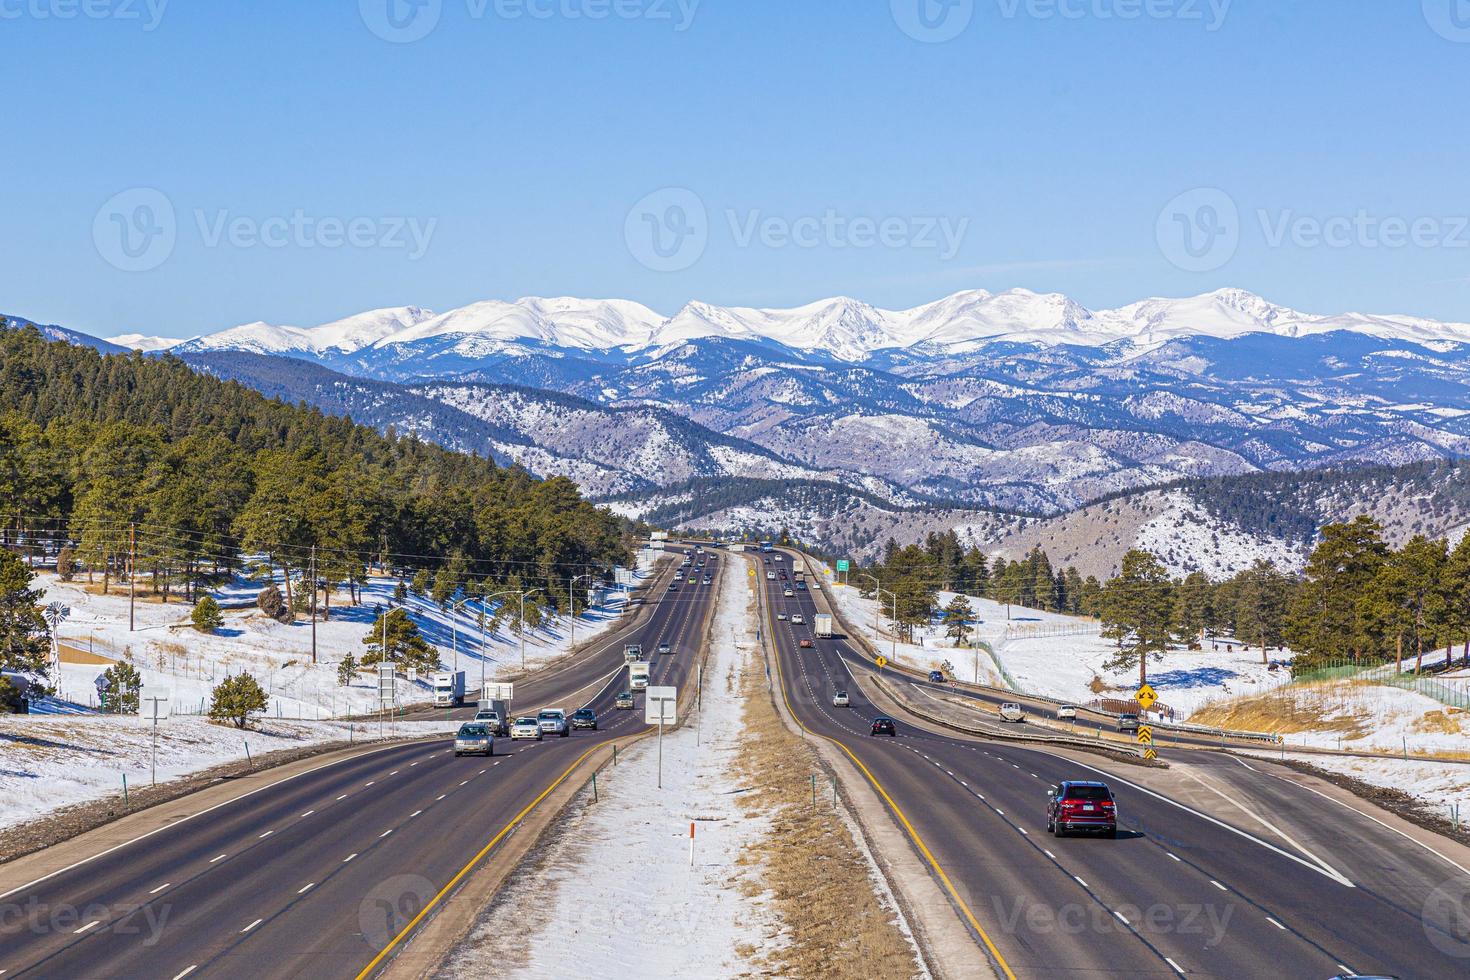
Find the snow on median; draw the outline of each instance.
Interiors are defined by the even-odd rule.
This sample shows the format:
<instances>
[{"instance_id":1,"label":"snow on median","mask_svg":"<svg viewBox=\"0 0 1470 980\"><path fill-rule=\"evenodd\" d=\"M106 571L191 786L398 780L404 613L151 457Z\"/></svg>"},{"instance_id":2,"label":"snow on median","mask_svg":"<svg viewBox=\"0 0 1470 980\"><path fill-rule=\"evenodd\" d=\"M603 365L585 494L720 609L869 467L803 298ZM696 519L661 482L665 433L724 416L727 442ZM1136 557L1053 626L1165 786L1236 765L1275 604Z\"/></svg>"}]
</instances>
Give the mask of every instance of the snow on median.
<instances>
[{"instance_id":1,"label":"snow on median","mask_svg":"<svg viewBox=\"0 0 1470 980\"><path fill-rule=\"evenodd\" d=\"M576 975L592 963L613 976L729 977L753 972L749 957L770 947L772 915L741 856L769 830L768 820L744 815L736 801L745 788L736 783L731 764L742 749L742 704L738 690L741 665L750 656L745 609L748 592L741 575L722 577L711 654L706 672L702 716L663 736L663 789L657 789L658 744L649 737L620 753L617 766L605 769L598 777L598 803L584 789L529 869L513 876L438 972L443 978L481 974ZM696 825L694 864L689 859L689 826Z\"/></svg>"}]
</instances>

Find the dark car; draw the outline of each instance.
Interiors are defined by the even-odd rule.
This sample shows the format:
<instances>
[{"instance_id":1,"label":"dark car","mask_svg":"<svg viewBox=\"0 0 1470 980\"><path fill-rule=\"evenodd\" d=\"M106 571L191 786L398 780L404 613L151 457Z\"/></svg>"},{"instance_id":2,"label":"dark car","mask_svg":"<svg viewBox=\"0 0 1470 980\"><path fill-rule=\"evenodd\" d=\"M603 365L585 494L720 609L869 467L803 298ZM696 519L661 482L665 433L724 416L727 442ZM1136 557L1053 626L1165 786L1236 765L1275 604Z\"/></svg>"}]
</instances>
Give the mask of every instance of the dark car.
<instances>
[{"instance_id":1,"label":"dark car","mask_svg":"<svg viewBox=\"0 0 1470 980\"><path fill-rule=\"evenodd\" d=\"M1048 790L1047 819L1047 830L1060 838L1070 832L1080 830L1100 832L1110 838L1116 837L1117 806L1110 790L1104 783L1095 781L1064 781Z\"/></svg>"},{"instance_id":2,"label":"dark car","mask_svg":"<svg viewBox=\"0 0 1470 980\"><path fill-rule=\"evenodd\" d=\"M930 682L939 683L943 683L945 679L942 671L938 670L931 670L929 673L928 678Z\"/></svg>"},{"instance_id":3,"label":"dark car","mask_svg":"<svg viewBox=\"0 0 1470 980\"><path fill-rule=\"evenodd\" d=\"M1131 713L1125 713L1118 716L1117 731L1121 733L1137 733L1140 726L1139 715Z\"/></svg>"},{"instance_id":4,"label":"dark car","mask_svg":"<svg viewBox=\"0 0 1470 980\"><path fill-rule=\"evenodd\" d=\"M571 728L576 729L587 729L596 730L598 726L596 713L592 709L584 707L575 711L571 717Z\"/></svg>"},{"instance_id":5,"label":"dark car","mask_svg":"<svg viewBox=\"0 0 1470 980\"><path fill-rule=\"evenodd\" d=\"M896 725L893 719L885 716L879 716L873 720L870 733L872 736L885 735L892 737L896 737Z\"/></svg>"}]
</instances>

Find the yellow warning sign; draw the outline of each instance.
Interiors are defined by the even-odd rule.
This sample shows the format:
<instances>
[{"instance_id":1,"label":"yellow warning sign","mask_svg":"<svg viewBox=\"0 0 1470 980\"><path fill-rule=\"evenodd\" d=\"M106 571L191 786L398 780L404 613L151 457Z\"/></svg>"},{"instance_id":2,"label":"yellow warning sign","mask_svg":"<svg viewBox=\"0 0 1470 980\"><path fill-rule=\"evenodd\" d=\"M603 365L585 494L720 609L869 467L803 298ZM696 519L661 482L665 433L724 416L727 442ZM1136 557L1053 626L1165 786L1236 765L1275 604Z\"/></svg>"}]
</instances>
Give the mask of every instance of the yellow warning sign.
<instances>
[{"instance_id":1,"label":"yellow warning sign","mask_svg":"<svg viewBox=\"0 0 1470 980\"><path fill-rule=\"evenodd\" d=\"M1154 741L1153 730L1151 726L1144 725L1139 727L1137 734L1137 741L1142 744L1147 744L1151 745Z\"/></svg>"},{"instance_id":2,"label":"yellow warning sign","mask_svg":"<svg viewBox=\"0 0 1470 980\"><path fill-rule=\"evenodd\" d=\"M1157 693L1149 684L1145 683L1136 691L1135 698L1143 710L1149 710L1158 699Z\"/></svg>"},{"instance_id":3,"label":"yellow warning sign","mask_svg":"<svg viewBox=\"0 0 1470 980\"><path fill-rule=\"evenodd\" d=\"M881 655L876 658L875 662L878 667L881 668L885 667L888 662L886 658Z\"/></svg>"},{"instance_id":4,"label":"yellow warning sign","mask_svg":"<svg viewBox=\"0 0 1470 980\"><path fill-rule=\"evenodd\" d=\"M1157 758L1157 753L1152 747L1145 749L1142 757L1148 760L1153 760Z\"/></svg>"}]
</instances>

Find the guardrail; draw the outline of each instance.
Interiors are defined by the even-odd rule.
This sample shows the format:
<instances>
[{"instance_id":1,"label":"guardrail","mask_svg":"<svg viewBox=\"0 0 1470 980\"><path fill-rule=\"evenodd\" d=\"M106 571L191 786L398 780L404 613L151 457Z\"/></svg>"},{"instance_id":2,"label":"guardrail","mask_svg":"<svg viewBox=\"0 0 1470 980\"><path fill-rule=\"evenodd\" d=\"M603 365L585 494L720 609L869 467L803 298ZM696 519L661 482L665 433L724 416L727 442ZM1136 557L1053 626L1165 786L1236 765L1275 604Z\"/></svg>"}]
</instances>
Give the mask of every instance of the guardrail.
<instances>
[{"instance_id":1,"label":"guardrail","mask_svg":"<svg viewBox=\"0 0 1470 980\"><path fill-rule=\"evenodd\" d=\"M1099 707L1080 705L1076 702L1045 695L955 680L950 682L960 689L989 693L1022 703L1031 702L1056 706L1077 705L1094 714L1116 719L1120 713L1108 711ZM828 586L822 575L813 570L811 559L804 553L797 551L808 570L809 578L815 582L836 622L841 625L847 638L856 642L865 649L871 658L881 655L870 639L859 630L854 629L841 613L835 600L828 591ZM1159 721L1149 721L1152 726L1172 732L1201 735L1215 739L1228 739L1278 744L1280 737L1271 733L1235 731L1208 727ZM919 671L893 663L891 669L918 678Z\"/></svg>"},{"instance_id":2,"label":"guardrail","mask_svg":"<svg viewBox=\"0 0 1470 980\"><path fill-rule=\"evenodd\" d=\"M1144 747L1098 739L1088 739L1071 736L1043 734L1021 730L1014 732L973 728L951 721L930 713L910 699L891 689L880 677L875 676L870 679L888 696L902 706L907 711L927 721L953 730L986 738L1015 742L1038 743L1093 751L1102 750L1134 758L1143 758Z\"/></svg>"}]
</instances>

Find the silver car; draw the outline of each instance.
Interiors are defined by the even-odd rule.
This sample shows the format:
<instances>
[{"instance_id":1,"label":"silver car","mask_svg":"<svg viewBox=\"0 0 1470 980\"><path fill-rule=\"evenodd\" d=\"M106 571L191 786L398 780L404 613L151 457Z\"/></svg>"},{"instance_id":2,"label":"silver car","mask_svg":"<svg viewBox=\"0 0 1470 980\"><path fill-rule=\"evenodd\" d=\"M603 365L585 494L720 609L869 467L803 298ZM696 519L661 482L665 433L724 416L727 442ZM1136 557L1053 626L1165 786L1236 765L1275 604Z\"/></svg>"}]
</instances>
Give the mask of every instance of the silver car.
<instances>
[{"instance_id":1,"label":"silver car","mask_svg":"<svg viewBox=\"0 0 1470 980\"><path fill-rule=\"evenodd\" d=\"M494 735L489 726L482 722L467 722L460 727L454 742L454 757L469 754L482 754L486 756L494 756Z\"/></svg>"},{"instance_id":2,"label":"silver car","mask_svg":"<svg viewBox=\"0 0 1470 980\"><path fill-rule=\"evenodd\" d=\"M510 736L513 740L520 739L527 739L542 740L542 730L536 717L523 717L517 719L512 727Z\"/></svg>"}]
</instances>

